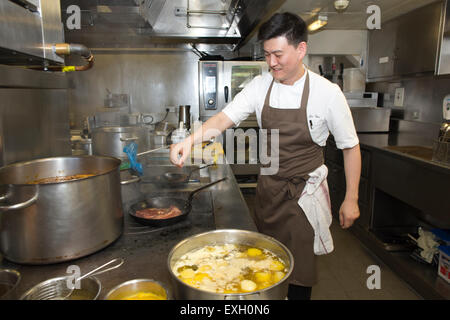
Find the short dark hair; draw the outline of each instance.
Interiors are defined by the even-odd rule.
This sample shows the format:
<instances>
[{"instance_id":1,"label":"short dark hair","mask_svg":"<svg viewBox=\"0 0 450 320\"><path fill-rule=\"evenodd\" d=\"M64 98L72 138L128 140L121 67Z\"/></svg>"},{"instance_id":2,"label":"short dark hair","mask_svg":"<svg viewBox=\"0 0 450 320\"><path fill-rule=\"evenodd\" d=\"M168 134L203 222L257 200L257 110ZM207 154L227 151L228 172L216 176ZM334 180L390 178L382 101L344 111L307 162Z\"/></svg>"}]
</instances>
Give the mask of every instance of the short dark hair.
<instances>
[{"instance_id":1,"label":"short dark hair","mask_svg":"<svg viewBox=\"0 0 450 320\"><path fill-rule=\"evenodd\" d=\"M302 41L307 42L308 35L307 28L306 24L302 18L295 14L287 12L283 13L277 13L273 15L270 19L262 24L259 30L258 35L258 41L264 41L281 36L285 37L290 45L298 46Z\"/></svg>"}]
</instances>

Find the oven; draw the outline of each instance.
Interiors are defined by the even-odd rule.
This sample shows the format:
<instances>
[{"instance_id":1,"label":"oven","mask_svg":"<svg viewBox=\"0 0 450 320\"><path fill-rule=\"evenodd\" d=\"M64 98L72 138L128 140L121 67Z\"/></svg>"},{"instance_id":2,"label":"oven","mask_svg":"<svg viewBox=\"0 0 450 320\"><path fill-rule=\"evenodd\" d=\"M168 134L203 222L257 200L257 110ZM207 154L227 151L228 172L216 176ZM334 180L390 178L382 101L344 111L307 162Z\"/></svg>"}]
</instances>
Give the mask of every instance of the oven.
<instances>
[{"instance_id":1,"label":"oven","mask_svg":"<svg viewBox=\"0 0 450 320\"><path fill-rule=\"evenodd\" d=\"M199 61L199 96L200 108L199 113L201 121L205 121L222 110L245 86L249 82L255 77L268 72L268 67L265 61Z\"/></svg>"},{"instance_id":2,"label":"oven","mask_svg":"<svg viewBox=\"0 0 450 320\"><path fill-rule=\"evenodd\" d=\"M199 109L200 120L204 122L222 110L254 77L269 72L266 61L199 61L199 93L200 111ZM240 123L238 127L233 128L235 132L224 133L221 138L224 148L225 154L233 153L227 159L238 181L251 181L246 184L251 187L256 185L256 177L259 172L259 150L257 150L259 143L259 129L255 114L252 114L244 121ZM245 155L237 152L240 143L244 143ZM233 139L232 150L227 147L227 140Z\"/></svg>"}]
</instances>

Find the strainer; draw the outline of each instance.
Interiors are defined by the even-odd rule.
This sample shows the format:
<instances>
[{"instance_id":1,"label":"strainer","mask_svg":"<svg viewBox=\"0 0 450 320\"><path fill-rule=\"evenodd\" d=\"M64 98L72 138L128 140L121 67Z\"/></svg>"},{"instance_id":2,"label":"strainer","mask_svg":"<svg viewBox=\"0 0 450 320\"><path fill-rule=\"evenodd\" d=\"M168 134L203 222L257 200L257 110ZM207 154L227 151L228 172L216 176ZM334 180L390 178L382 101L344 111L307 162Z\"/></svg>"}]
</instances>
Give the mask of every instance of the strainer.
<instances>
[{"instance_id":1,"label":"strainer","mask_svg":"<svg viewBox=\"0 0 450 320\"><path fill-rule=\"evenodd\" d=\"M73 277L67 276L62 276L64 277L53 278L40 283L35 286L25 293L21 298L21 300L66 300L71 296L75 289L72 283ZM106 263L82 276L74 280L80 281L81 287L82 288L75 291L83 290L88 291L89 288L83 288L84 285L93 287L88 281L82 282L81 281L89 276L98 275L117 268L121 266L125 261L121 258L116 258ZM105 267L114 263L118 263L112 267L104 269ZM94 281L98 282L94 277ZM99 292L98 292L95 297L96 298ZM88 278L87 280L92 278ZM98 286L100 286L99 282Z\"/></svg>"}]
</instances>

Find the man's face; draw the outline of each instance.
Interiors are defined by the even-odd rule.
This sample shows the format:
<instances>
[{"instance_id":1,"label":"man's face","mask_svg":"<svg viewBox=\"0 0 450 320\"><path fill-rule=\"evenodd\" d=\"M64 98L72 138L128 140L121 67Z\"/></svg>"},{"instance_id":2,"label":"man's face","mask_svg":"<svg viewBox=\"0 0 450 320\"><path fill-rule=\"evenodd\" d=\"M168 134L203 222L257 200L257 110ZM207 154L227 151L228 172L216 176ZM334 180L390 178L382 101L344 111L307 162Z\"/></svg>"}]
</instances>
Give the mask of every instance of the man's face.
<instances>
[{"instance_id":1,"label":"man's face","mask_svg":"<svg viewBox=\"0 0 450 320\"><path fill-rule=\"evenodd\" d=\"M264 41L263 47L266 61L274 78L275 79L284 84L291 85L301 77L303 71L302 60L306 53L306 43L302 42L296 47L290 45L285 36L279 36L281 37L274 38Z\"/></svg>"}]
</instances>

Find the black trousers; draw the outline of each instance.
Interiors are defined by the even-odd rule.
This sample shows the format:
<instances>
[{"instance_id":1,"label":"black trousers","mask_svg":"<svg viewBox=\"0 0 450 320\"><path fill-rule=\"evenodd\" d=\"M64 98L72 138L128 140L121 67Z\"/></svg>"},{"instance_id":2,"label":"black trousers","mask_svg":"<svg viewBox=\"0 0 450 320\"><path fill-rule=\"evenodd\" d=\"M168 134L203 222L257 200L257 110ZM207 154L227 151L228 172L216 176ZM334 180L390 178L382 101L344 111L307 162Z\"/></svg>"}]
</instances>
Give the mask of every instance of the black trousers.
<instances>
[{"instance_id":1,"label":"black trousers","mask_svg":"<svg viewBox=\"0 0 450 320\"><path fill-rule=\"evenodd\" d=\"M288 289L288 300L309 300L311 299L311 295L312 287L306 287L297 285L289 284Z\"/></svg>"}]
</instances>

